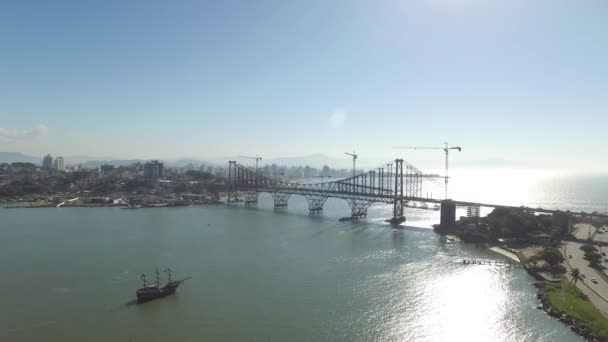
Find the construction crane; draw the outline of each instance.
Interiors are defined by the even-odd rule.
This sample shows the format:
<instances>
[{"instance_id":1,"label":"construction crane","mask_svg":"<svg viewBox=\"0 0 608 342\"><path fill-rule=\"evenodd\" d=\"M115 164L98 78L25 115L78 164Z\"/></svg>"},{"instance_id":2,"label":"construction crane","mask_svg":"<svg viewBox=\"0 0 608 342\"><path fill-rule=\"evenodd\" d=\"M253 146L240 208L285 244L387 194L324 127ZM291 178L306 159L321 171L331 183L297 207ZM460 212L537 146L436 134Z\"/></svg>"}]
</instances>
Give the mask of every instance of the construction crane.
<instances>
[{"instance_id":1,"label":"construction crane","mask_svg":"<svg viewBox=\"0 0 608 342\"><path fill-rule=\"evenodd\" d=\"M357 176L356 175L356 160L358 156L357 155L354 150L353 153L343 152L347 155L351 156L353 159L353 177Z\"/></svg>"},{"instance_id":2,"label":"construction crane","mask_svg":"<svg viewBox=\"0 0 608 342\"><path fill-rule=\"evenodd\" d=\"M255 159L256 161L256 175L258 175L258 162L262 160L262 157L261 157L257 155L255 157L249 156L239 156L242 158Z\"/></svg>"},{"instance_id":3,"label":"construction crane","mask_svg":"<svg viewBox=\"0 0 608 342\"><path fill-rule=\"evenodd\" d=\"M448 174L449 154L449 150L457 150L461 153L462 148L458 146L456 146L450 147L448 143L446 141L444 147L395 147L393 148L404 149L442 149L445 153L445 190L445 199L449 198L448 197L448 181L449 177Z\"/></svg>"}]
</instances>

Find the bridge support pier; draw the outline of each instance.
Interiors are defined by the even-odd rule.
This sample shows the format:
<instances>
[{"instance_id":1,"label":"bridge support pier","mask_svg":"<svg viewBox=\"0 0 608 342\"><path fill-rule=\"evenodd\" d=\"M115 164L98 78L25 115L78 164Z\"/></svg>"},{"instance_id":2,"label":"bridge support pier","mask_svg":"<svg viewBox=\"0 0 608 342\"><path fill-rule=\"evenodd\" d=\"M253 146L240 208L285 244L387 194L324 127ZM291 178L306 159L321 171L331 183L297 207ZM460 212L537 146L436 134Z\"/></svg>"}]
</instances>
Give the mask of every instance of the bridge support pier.
<instances>
[{"instance_id":1,"label":"bridge support pier","mask_svg":"<svg viewBox=\"0 0 608 342\"><path fill-rule=\"evenodd\" d=\"M451 200L443 200L441 203L440 226L440 230L449 230L455 228L456 224L456 207L455 203Z\"/></svg>"},{"instance_id":2,"label":"bridge support pier","mask_svg":"<svg viewBox=\"0 0 608 342\"><path fill-rule=\"evenodd\" d=\"M403 169L403 159L396 159L395 164L395 181L394 186L393 217L386 221L390 223L394 226L397 226L401 223L405 221L404 213L404 209L405 203L403 199L404 191L404 185L406 185L407 190L411 190L413 191L412 187L415 183L411 181L418 178L412 178L411 175L416 174L411 169L411 167L408 167L406 180L407 184L404 184ZM420 182L418 182L416 186L418 187L417 192L420 188Z\"/></svg>"},{"instance_id":3,"label":"bridge support pier","mask_svg":"<svg viewBox=\"0 0 608 342\"><path fill-rule=\"evenodd\" d=\"M271 195L274 201L274 208L287 208L288 204L288 201L291 195L292 194L280 192L272 192Z\"/></svg>"},{"instance_id":4,"label":"bridge support pier","mask_svg":"<svg viewBox=\"0 0 608 342\"><path fill-rule=\"evenodd\" d=\"M393 226L397 226L401 223L406 221L406 219L404 213L405 202L402 200L396 200L393 204L393 217L385 221L388 222L392 224Z\"/></svg>"},{"instance_id":5,"label":"bridge support pier","mask_svg":"<svg viewBox=\"0 0 608 342\"><path fill-rule=\"evenodd\" d=\"M254 191L248 191L246 192L245 193L245 205L257 205L258 201L258 192Z\"/></svg>"},{"instance_id":6,"label":"bridge support pier","mask_svg":"<svg viewBox=\"0 0 608 342\"><path fill-rule=\"evenodd\" d=\"M227 203L242 202L242 201L238 196L238 191L236 190L232 190L228 192L227 199Z\"/></svg>"},{"instance_id":7,"label":"bridge support pier","mask_svg":"<svg viewBox=\"0 0 608 342\"><path fill-rule=\"evenodd\" d=\"M354 219L363 218L367 216L367 210L371 205L373 202L367 199L363 198L350 198L352 199L347 199L347 202L351 208L351 218Z\"/></svg>"},{"instance_id":8,"label":"bridge support pier","mask_svg":"<svg viewBox=\"0 0 608 342\"><path fill-rule=\"evenodd\" d=\"M324 204L328 198L328 197L317 195L306 195L305 197L309 205L309 209L310 213L319 213L323 211L323 208Z\"/></svg>"}]
</instances>

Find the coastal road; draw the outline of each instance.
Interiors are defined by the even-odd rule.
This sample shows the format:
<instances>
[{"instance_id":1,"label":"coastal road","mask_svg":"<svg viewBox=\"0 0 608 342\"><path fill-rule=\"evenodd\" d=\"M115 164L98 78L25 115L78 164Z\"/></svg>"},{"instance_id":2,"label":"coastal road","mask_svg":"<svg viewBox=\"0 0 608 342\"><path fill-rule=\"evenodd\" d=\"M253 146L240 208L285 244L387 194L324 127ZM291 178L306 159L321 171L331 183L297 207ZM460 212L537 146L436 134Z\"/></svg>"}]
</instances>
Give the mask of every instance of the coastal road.
<instances>
[{"instance_id":1,"label":"coastal road","mask_svg":"<svg viewBox=\"0 0 608 342\"><path fill-rule=\"evenodd\" d=\"M597 230L597 234L595 235L593 240L599 242L601 242L608 243L608 227L604 226Z\"/></svg>"},{"instance_id":2,"label":"coastal road","mask_svg":"<svg viewBox=\"0 0 608 342\"><path fill-rule=\"evenodd\" d=\"M585 240L592 237L595 234L596 228L592 225L588 223L578 223L574 225L573 231L573 235L578 239Z\"/></svg>"},{"instance_id":3,"label":"coastal road","mask_svg":"<svg viewBox=\"0 0 608 342\"><path fill-rule=\"evenodd\" d=\"M587 295L592 302L604 315L608 317L608 283L600 276L598 271L588 266L588 261L584 259L584 252L579 248L584 244L577 242L566 242L562 249L566 263L569 278L570 273L573 268L577 268L586 276L583 280L579 280L576 285L583 293ZM594 227L588 224L576 224L574 234L576 237L585 239L589 236L592 236L595 231ZM599 283L595 284L590 279L596 278Z\"/></svg>"}]
</instances>

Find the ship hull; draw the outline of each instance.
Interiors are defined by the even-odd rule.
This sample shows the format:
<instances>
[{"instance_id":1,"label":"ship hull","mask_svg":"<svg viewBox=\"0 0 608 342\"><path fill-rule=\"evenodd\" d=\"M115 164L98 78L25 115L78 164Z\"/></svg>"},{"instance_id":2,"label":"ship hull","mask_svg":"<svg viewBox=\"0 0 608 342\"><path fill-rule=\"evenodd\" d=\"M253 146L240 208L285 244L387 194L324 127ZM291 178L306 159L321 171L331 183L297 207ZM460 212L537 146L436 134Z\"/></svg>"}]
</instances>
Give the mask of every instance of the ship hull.
<instances>
[{"instance_id":1,"label":"ship hull","mask_svg":"<svg viewBox=\"0 0 608 342\"><path fill-rule=\"evenodd\" d=\"M163 298L176 293L176 291L180 284L170 284L162 288L143 288L137 291L137 299L138 303L146 302L151 300Z\"/></svg>"}]
</instances>

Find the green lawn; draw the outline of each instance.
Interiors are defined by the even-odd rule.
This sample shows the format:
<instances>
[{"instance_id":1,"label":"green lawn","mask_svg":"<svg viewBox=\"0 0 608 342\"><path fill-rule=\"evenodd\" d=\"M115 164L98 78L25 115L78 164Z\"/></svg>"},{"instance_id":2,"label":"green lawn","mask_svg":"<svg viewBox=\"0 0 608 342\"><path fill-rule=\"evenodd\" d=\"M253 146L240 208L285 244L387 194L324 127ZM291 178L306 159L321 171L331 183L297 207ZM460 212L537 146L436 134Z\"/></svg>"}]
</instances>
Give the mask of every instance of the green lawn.
<instances>
[{"instance_id":1,"label":"green lawn","mask_svg":"<svg viewBox=\"0 0 608 342\"><path fill-rule=\"evenodd\" d=\"M590 327L602 336L608 336L608 319L600 313L584 295L577 289L575 285L565 278L562 278L561 282L557 284L553 284L549 285L548 290L549 299L554 307L565 313L588 323Z\"/></svg>"}]
</instances>

